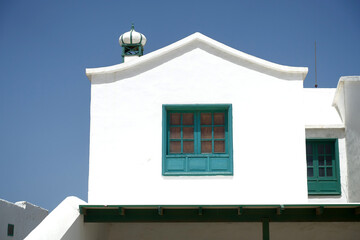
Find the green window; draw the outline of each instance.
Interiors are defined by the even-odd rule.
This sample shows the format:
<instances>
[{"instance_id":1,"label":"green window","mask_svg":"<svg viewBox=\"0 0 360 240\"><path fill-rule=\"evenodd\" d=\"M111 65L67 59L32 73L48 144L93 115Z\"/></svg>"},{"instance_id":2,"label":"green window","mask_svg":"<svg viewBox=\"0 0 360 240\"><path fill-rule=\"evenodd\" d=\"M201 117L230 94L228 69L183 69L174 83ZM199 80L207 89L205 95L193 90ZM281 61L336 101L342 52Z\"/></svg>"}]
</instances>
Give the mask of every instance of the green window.
<instances>
[{"instance_id":1,"label":"green window","mask_svg":"<svg viewBox=\"0 0 360 240\"><path fill-rule=\"evenodd\" d=\"M8 224L7 235L8 236L14 236L14 225L12 224Z\"/></svg>"},{"instance_id":2,"label":"green window","mask_svg":"<svg viewBox=\"0 0 360 240\"><path fill-rule=\"evenodd\" d=\"M309 195L337 195L341 193L340 182L339 163L338 144L336 139L323 139L319 140L307 139L306 142L307 173L308 185L308 191Z\"/></svg>"},{"instance_id":3,"label":"green window","mask_svg":"<svg viewBox=\"0 0 360 240\"><path fill-rule=\"evenodd\" d=\"M231 104L222 105L213 104L211 105L163 105L163 175L233 175L232 152L232 125Z\"/></svg>"}]
</instances>

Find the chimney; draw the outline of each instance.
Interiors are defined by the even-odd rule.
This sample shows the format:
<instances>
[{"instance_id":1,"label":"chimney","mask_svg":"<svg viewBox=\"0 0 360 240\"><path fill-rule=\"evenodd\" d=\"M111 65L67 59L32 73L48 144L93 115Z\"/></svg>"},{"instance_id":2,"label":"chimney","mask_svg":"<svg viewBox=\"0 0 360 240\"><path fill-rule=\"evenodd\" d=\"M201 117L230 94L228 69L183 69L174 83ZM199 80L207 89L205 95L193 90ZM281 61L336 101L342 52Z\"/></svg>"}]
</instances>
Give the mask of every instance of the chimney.
<instances>
[{"instance_id":1,"label":"chimney","mask_svg":"<svg viewBox=\"0 0 360 240\"><path fill-rule=\"evenodd\" d=\"M119 43L122 48L122 54L123 62L127 62L135 59L143 55L144 45L145 45L147 40L145 36L142 34L134 30L134 26L133 23L130 31L123 34L119 37Z\"/></svg>"}]
</instances>

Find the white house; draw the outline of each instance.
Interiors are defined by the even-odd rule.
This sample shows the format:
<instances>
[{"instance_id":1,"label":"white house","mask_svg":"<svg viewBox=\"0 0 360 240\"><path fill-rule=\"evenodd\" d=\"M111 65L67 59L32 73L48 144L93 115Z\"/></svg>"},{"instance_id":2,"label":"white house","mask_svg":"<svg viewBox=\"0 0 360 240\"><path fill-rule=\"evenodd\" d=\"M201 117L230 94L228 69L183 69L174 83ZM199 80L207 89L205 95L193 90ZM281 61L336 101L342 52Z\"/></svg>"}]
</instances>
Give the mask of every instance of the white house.
<instances>
[{"instance_id":1,"label":"white house","mask_svg":"<svg viewBox=\"0 0 360 240\"><path fill-rule=\"evenodd\" d=\"M360 77L341 77L337 89L303 89L303 82L308 72L308 68L283 66L241 52L198 33L151 53L142 55L146 37L133 29L119 37L119 42L123 49L124 64L85 70L91 84L91 104L89 182L88 204L72 196L62 202L27 239L244 239L333 239L358 239L360 235L360 113ZM60 226L54 227L56 222L61 222Z\"/></svg>"},{"instance_id":2,"label":"white house","mask_svg":"<svg viewBox=\"0 0 360 240\"><path fill-rule=\"evenodd\" d=\"M23 201L12 203L2 199L0 199L0 240L23 240L48 214L48 210L44 209L30 203Z\"/></svg>"}]
</instances>

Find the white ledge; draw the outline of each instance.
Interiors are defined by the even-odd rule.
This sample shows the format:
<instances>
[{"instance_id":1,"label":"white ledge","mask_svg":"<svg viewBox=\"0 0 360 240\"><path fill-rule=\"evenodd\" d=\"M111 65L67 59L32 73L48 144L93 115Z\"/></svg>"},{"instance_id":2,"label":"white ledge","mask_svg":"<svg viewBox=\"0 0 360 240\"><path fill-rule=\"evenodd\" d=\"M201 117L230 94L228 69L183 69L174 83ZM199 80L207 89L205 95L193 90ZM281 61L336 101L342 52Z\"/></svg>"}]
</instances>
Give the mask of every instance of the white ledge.
<instances>
[{"instance_id":1,"label":"white ledge","mask_svg":"<svg viewBox=\"0 0 360 240\"><path fill-rule=\"evenodd\" d=\"M345 125L343 124L331 124L329 125L305 125L305 128L308 129L345 129Z\"/></svg>"}]
</instances>

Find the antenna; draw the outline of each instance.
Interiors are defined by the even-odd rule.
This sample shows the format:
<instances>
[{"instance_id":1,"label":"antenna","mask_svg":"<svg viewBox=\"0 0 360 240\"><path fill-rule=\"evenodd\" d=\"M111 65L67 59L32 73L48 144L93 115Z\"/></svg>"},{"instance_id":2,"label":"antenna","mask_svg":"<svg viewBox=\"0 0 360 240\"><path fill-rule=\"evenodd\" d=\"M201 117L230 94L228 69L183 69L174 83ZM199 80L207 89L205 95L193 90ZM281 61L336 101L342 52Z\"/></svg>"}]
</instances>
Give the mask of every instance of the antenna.
<instances>
[{"instance_id":1,"label":"antenna","mask_svg":"<svg viewBox=\"0 0 360 240\"><path fill-rule=\"evenodd\" d=\"M315 41L315 88L319 87L318 86L317 81L317 68L316 53L316 39Z\"/></svg>"}]
</instances>

